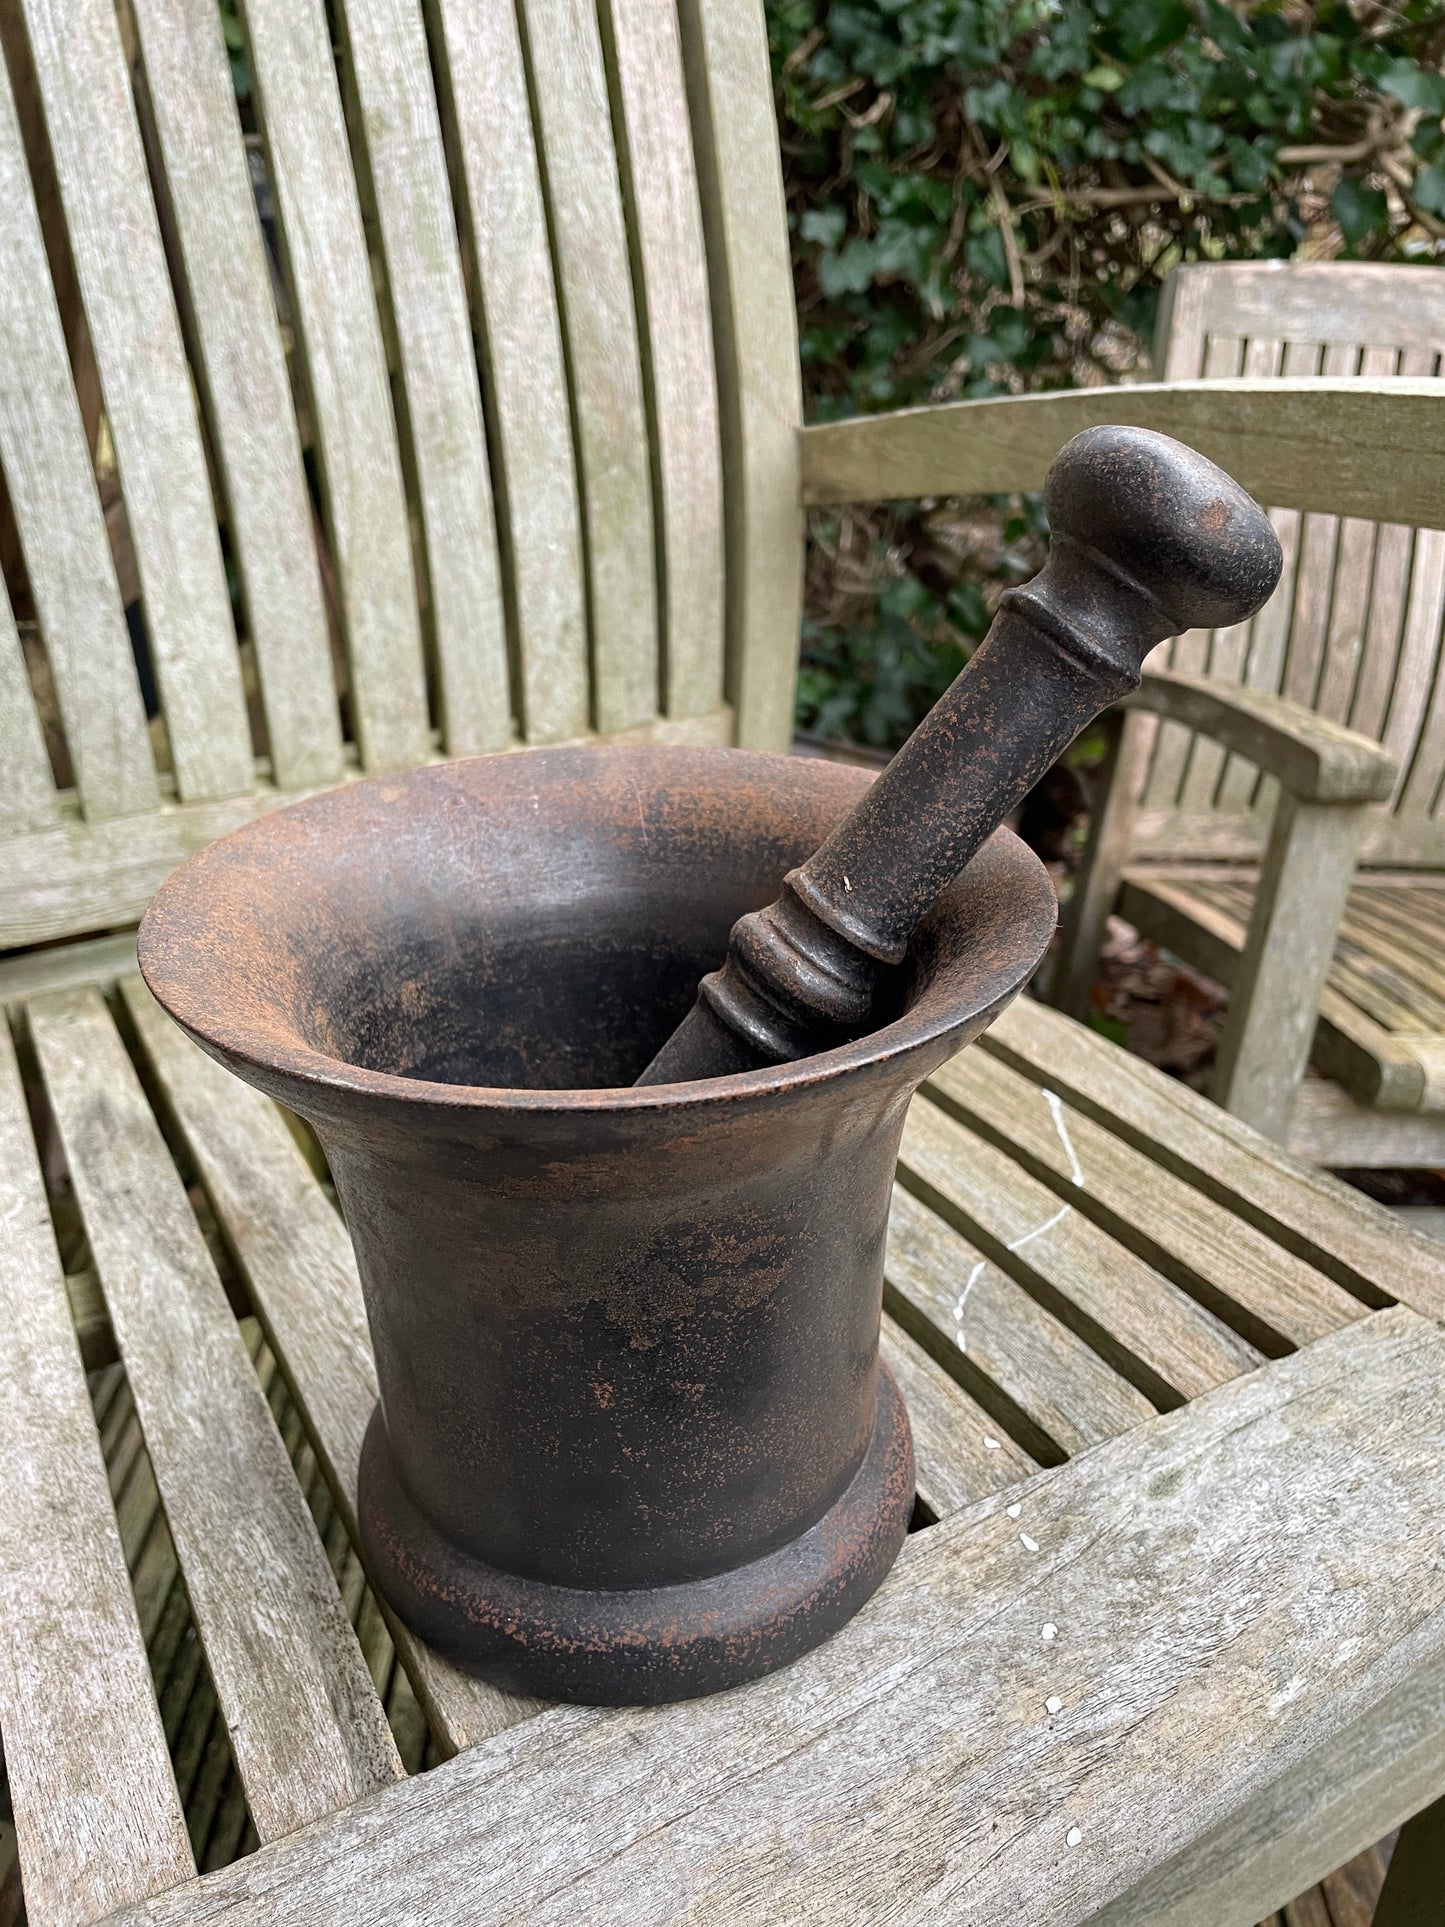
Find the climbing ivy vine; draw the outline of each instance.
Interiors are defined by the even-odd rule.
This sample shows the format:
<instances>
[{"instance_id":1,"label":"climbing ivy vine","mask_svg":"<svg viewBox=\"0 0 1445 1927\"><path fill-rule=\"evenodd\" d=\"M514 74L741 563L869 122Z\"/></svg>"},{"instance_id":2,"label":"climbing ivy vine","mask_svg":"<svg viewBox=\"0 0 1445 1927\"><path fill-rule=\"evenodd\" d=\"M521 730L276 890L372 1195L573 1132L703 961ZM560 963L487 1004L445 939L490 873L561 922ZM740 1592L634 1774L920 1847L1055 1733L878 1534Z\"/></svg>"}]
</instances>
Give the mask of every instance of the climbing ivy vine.
<instances>
[{"instance_id":1,"label":"climbing ivy vine","mask_svg":"<svg viewBox=\"0 0 1445 1927\"><path fill-rule=\"evenodd\" d=\"M1220 4L1220 0L768 0L810 414L816 419L916 402L1111 380L1143 365L1162 278L1183 260L1296 256L1432 260L1445 250L1445 7L1433 0ZM1037 509L1026 502L967 516L949 505L909 505L880 517L821 519L815 530L799 715L805 728L894 744L955 672L1000 586L1038 565Z\"/></svg>"}]
</instances>

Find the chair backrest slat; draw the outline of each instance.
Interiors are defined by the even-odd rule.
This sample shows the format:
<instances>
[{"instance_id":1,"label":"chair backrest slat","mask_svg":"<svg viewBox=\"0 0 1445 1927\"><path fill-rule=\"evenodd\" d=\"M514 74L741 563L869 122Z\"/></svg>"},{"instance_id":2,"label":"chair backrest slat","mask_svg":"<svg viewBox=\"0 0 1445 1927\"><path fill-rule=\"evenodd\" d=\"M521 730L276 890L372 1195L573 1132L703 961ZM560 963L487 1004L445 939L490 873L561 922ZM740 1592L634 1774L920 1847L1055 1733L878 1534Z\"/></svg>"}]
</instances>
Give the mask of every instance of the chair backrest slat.
<instances>
[{"instance_id":1,"label":"chair backrest slat","mask_svg":"<svg viewBox=\"0 0 1445 1927\"><path fill-rule=\"evenodd\" d=\"M525 741L544 742L581 734L589 721L587 624L582 535L565 366L547 224L518 27L510 0L477 9L458 0L431 0L449 77L448 99L480 311L482 363L495 441L494 476L510 578L521 672L521 721Z\"/></svg>"},{"instance_id":2,"label":"chair backrest slat","mask_svg":"<svg viewBox=\"0 0 1445 1927\"><path fill-rule=\"evenodd\" d=\"M1445 710L1436 718L1445 590L1437 533L1300 511L1270 511L1286 560L1280 587L1251 623L1232 630L1181 637L1162 653L1178 666L1283 695L1384 741L1402 763L1394 808L1417 820L1432 813L1445 765ZM1165 379L1245 375L1434 376L1445 344L1445 291L1429 269L1342 264L1255 263L1193 266L1175 272L1162 305L1156 364ZM1216 811L1242 813L1267 801L1271 791L1252 766L1174 728L1160 728L1146 785L1144 804L1174 850L1187 849L1191 828Z\"/></svg>"},{"instance_id":3,"label":"chair backrest slat","mask_svg":"<svg viewBox=\"0 0 1445 1927\"><path fill-rule=\"evenodd\" d=\"M759 748L787 749L789 741L802 596L803 521L799 489L793 476L802 410L796 317L766 38L758 31L757 7L734 0L677 0L713 290L713 330L717 344L727 511L727 690L737 713L739 739Z\"/></svg>"},{"instance_id":4,"label":"chair backrest slat","mask_svg":"<svg viewBox=\"0 0 1445 1927\"><path fill-rule=\"evenodd\" d=\"M0 457L81 805L91 821L154 808L158 791L145 714L79 406L76 398L8 74L0 60L0 307L0 443ZM23 680L15 687L33 721L34 708ZM24 719L6 732L8 740L31 734Z\"/></svg>"},{"instance_id":5,"label":"chair backrest slat","mask_svg":"<svg viewBox=\"0 0 1445 1927\"><path fill-rule=\"evenodd\" d=\"M0 582L0 833L41 828L57 820L58 802L40 722L31 695L29 679L8 594Z\"/></svg>"},{"instance_id":6,"label":"chair backrest slat","mask_svg":"<svg viewBox=\"0 0 1445 1927\"><path fill-rule=\"evenodd\" d=\"M342 743L317 553L285 358L218 9L181 0L132 0L150 113L163 165L168 207L176 237L183 313L188 322L210 436L224 492L231 547L255 652L267 747L275 780L289 789L335 781L342 771Z\"/></svg>"},{"instance_id":7,"label":"chair backrest slat","mask_svg":"<svg viewBox=\"0 0 1445 1927\"><path fill-rule=\"evenodd\" d=\"M569 365L589 577L595 723L604 731L629 729L647 721L658 711L656 580L649 450L633 289L598 20L592 0L521 0L520 13L543 147L564 336Z\"/></svg>"},{"instance_id":8,"label":"chair backrest slat","mask_svg":"<svg viewBox=\"0 0 1445 1927\"><path fill-rule=\"evenodd\" d=\"M15 527L0 538L19 641L0 666L1 740L16 743L0 808L0 942L33 942L133 917L175 861L255 813L325 783L453 755L604 735L784 748L790 741L801 605L800 388L792 276L762 0L237 0L251 90L236 98L214 0L20 0L4 46L22 112L0 113L0 241L17 272L0 279L0 457Z\"/></svg>"},{"instance_id":9,"label":"chair backrest slat","mask_svg":"<svg viewBox=\"0 0 1445 1927\"><path fill-rule=\"evenodd\" d=\"M708 272L695 163L689 133L682 56L675 10L655 0L612 0L604 15L622 133L622 175L633 232L646 359L651 381L655 507L658 520L664 711L672 719L705 715L717 708L724 696L724 513L715 358L709 307Z\"/></svg>"},{"instance_id":10,"label":"chair backrest slat","mask_svg":"<svg viewBox=\"0 0 1445 1927\"><path fill-rule=\"evenodd\" d=\"M363 768L376 771L404 768L425 759L431 747L412 545L381 328L323 0L247 0L244 13L255 91L275 197L283 257L316 438L322 487L343 614L353 725Z\"/></svg>"},{"instance_id":11,"label":"chair backrest slat","mask_svg":"<svg viewBox=\"0 0 1445 1927\"><path fill-rule=\"evenodd\" d=\"M107 0L21 0L75 267L83 296L117 463L121 473L150 649L161 692L177 789L183 800L222 797L248 790L255 777L239 658L198 416L114 9Z\"/></svg>"},{"instance_id":12,"label":"chair backrest slat","mask_svg":"<svg viewBox=\"0 0 1445 1927\"><path fill-rule=\"evenodd\" d=\"M420 529L423 537L443 748L452 756L503 749L512 737L506 622L483 417L460 252L420 0L347 0L337 15L344 25L348 64L365 154L365 171L385 262Z\"/></svg>"}]
</instances>

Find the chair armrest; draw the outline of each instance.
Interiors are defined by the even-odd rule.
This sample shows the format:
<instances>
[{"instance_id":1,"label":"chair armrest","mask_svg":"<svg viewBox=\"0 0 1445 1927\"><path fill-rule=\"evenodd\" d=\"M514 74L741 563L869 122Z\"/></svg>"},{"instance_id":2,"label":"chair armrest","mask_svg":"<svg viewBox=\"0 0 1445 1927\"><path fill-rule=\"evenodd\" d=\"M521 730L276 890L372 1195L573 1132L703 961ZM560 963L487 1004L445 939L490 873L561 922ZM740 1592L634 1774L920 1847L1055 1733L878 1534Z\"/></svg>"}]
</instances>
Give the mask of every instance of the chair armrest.
<instances>
[{"instance_id":1,"label":"chair armrest","mask_svg":"<svg viewBox=\"0 0 1445 1927\"><path fill-rule=\"evenodd\" d=\"M1445 529L1445 381L1402 378L1285 378L1136 384L936 405L808 427L800 431L803 500L814 505L1039 489L1052 458L1073 435L1100 422L1139 426L1171 434L1217 462L1263 503Z\"/></svg>"},{"instance_id":2,"label":"chair armrest","mask_svg":"<svg viewBox=\"0 0 1445 1927\"><path fill-rule=\"evenodd\" d=\"M1181 723L1223 744L1277 779L1284 789L1301 801L1322 804L1359 804L1387 800L1398 772L1394 758L1372 739L1325 719L1287 698L1206 678L1148 669L1141 685L1125 702Z\"/></svg>"}]
</instances>

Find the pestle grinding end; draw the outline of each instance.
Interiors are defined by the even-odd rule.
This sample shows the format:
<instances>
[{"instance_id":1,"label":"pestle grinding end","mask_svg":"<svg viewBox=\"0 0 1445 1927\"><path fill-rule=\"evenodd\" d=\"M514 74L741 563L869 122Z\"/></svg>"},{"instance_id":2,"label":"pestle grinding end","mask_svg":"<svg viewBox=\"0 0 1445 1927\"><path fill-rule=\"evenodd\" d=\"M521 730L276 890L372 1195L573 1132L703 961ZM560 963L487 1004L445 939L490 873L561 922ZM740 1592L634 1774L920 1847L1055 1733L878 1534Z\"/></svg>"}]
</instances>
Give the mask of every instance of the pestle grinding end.
<instances>
[{"instance_id":1,"label":"pestle grinding end","mask_svg":"<svg viewBox=\"0 0 1445 1927\"><path fill-rule=\"evenodd\" d=\"M1044 502L1055 539L1084 550L1112 570L1123 572L1162 605L1176 634L1192 628L1228 627L1249 617L1272 593L1284 564L1279 542L1262 508L1224 470L1181 442L1155 431L1107 424L1080 433L1058 454L1045 479Z\"/></svg>"}]
</instances>

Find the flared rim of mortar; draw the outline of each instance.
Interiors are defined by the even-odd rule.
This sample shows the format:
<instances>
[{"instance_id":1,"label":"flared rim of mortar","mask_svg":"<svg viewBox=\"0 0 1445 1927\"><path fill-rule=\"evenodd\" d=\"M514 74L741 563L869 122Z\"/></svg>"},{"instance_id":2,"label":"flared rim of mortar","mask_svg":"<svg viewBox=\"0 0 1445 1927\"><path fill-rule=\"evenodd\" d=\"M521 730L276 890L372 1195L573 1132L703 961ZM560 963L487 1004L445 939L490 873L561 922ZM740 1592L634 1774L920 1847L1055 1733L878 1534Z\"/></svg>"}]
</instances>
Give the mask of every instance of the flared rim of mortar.
<instances>
[{"instance_id":1,"label":"flared rim of mortar","mask_svg":"<svg viewBox=\"0 0 1445 1927\"><path fill-rule=\"evenodd\" d=\"M940 901L940 908L989 901L996 935L1009 933L1004 956L984 957L981 943L968 995L923 995L897 1018L859 1038L787 1064L718 1077L655 1085L548 1088L444 1082L357 1065L244 1013L245 1005L224 1000L225 972L215 957L197 956L196 933L207 928L235 895L225 875L226 860L241 851L259 855L304 823L310 813L359 803L366 795L421 787L484 766L573 762L579 775L601 758L618 767L703 769L721 758L765 781L769 773L830 785L849 803L862 794L872 776L852 765L731 748L644 744L586 744L546 747L420 766L407 772L363 778L267 812L206 846L169 876L154 896L138 931L139 969L154 997L202 1049L241 1076L295 1102L299 1086L316 1095L401 1102L417 1113L507 1112L548 1114L673 1112L691 1105L763 1100L805 1087L829 1084L887 1062L934 1053L938 1062L985 1029L1026 984L1045 952L1057 918L1053 886L1040 860L1010 830L997 830Z\"/></svg>"}]
</instances>

